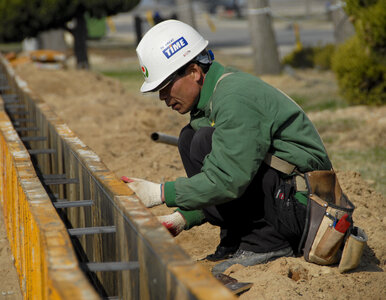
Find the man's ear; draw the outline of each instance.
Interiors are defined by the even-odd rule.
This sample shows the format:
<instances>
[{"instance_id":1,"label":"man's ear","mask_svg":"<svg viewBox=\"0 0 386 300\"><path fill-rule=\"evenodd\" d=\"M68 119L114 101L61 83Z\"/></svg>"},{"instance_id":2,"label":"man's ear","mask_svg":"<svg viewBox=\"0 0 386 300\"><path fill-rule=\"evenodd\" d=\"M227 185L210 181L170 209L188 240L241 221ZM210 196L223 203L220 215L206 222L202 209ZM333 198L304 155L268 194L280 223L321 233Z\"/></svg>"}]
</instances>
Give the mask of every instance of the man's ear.
<instances>
[{"instance_id":1,"label":"man's ear","mask_svg":"<svg viewBox=\"0 0 386 300\"><path fill-rule=\"evenodd\" d=\"M203 81L204 76L204 72L202 70L198 65L193 63L194 64L189 65L186 71L186 75L191 76L192 76L192 78L195 82L202 83Z\"/></svg>"}]
</instances>

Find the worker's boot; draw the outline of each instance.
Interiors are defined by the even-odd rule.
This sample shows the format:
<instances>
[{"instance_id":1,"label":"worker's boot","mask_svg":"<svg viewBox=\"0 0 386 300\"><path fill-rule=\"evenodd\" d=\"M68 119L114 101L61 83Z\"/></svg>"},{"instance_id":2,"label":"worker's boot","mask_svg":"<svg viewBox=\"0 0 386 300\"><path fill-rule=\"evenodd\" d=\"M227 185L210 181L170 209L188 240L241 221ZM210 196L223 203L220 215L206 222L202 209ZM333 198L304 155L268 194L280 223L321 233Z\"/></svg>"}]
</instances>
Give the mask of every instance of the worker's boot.
<instances>
[{"instance_id":1,"label":"worker's boot","mask_svg":"<svg viewBox=\"0 0 386 300\"><path fill-rule=\"evenodd\" d=\"M263 253L257 253L240 249L236 251L236 253L230 258L225 261L220 263L216 265L212 268L212 273L215 274L223 272L231 266L235 264L240 264L244 266L251 266L268 262L277 258L282 257L286 257L293 256L293 252L291 246L280 250Z\"/></svg>"},{"instance_id":2,"label":"worker's boot","mask_svg":"<svg viewBox=\"0 0 386 300\"><path fill-rule=\"evenodd\" d=\"M229 258L236 252L239 247L238 245L234 246L223 246L219 245L216 250L215 253L208 255L205 259L209 260L210 261L217 261Z\"/></svg>"}]
</instances>

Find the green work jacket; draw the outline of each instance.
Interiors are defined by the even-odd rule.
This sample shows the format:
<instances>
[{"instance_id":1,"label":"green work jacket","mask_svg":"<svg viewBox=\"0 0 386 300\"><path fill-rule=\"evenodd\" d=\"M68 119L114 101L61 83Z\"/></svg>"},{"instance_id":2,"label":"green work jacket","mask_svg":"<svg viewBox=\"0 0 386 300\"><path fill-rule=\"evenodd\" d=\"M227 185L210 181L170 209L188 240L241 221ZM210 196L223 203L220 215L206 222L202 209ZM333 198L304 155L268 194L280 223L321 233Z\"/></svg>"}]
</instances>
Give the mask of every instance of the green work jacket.
<instances>
[{"instance_id":1,"label":"green work jacket","mask_svg":"<svg viewBox=\"0 0 386 300\"><path fill-rule=\"evenodd\" d=\"M212 149L205 159L200 173L190 178L179 178L175 181L165 183L165 201L168 207L178 207L188 221L188 227L191 227L203 219L203 214L198 210L208 206L221 204L238 198L242 195L254 177L268 152L296 166L301 173L314 170L330 170L332 166L320 137L314 126L304 112L295 102L282 92L254 76L231 68L226 68L215 61L207 73L197 106L191 112L191 119L190 123L194 130L207 126L214 126L215 130L212 136ZM218 81L225 72L231 74Z\"/></svg>"}]
</instances>

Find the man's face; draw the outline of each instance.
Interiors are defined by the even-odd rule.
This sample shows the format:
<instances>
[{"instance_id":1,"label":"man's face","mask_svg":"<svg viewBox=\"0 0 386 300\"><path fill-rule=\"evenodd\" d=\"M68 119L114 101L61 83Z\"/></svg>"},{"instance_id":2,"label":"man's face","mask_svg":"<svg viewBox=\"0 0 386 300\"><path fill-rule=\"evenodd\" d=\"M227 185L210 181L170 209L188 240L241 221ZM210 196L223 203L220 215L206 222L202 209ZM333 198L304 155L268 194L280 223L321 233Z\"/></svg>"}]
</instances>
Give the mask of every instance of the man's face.
<instances>
[{"instance_id":1,"label":"man's face","mask_svg":"<svg viewBox=\"0 0 386 300\"><path fill-rule=\"evenodd\" d=\"M197 65L193 65L188 67L182 76L177 75L176 78L165 87L159 91L159 97L161 101L165 101L166 105L181 114L184 114L192 110L197 103L201 89L202 85L200 84L201 80L197 80L201 77L200 69L193 67Z\"/></svg>"}]
</instances>

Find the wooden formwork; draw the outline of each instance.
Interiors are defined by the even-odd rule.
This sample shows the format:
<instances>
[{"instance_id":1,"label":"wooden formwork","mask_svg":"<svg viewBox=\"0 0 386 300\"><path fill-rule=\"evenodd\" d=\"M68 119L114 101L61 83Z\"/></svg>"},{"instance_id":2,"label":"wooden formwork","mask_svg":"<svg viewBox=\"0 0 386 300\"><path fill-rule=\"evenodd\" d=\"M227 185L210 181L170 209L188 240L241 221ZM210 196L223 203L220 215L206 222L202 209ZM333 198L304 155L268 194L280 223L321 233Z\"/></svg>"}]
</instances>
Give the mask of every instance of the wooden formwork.
<instances>
[{"instance_id":1,"label":"wooden formwork","mask_svg":"<svg viewBox=\"0 0 386 300\"><path fill-rule=\"evenodd\" d=\"M73 202L88 200L92 201L92 205L81 207L62 208L56 209L68 229L104 227L114 228L114 233L86 234L71 238L78 255L80 265L90 279L99 295L105 297L116 297L120 299L234 299L233 295L225 288L202 266L194 262L175 242L167 231L124 183L119 180L106 167L96 154L89 148L55 115L44 101L33 95L24 82L18 78L3 57L0 57L0 67L7 78L11 93L15 94L28 112L27 119L33 120L33 125L39 130L23 132L21 139L42 136L46 139L30 141L27 144L30 152L43 149L52 151L44 154L33 154L33 160L38 169L39 178L53 178L59 174L69 181L65 184L45 181L45 205L51 209L47 216L57 216L51 202L62 199ZM15 216L11 215L6 218L8 232L16 262L22 282L30 268L25 262L27 257L21 248L25 245L20 240L20 229L14 221ZM116 271L106 270L91 272L88 263L115 263L129 266ZM14 186L7 189L4 198L14 199L4 203L6 215L10 214L10 210L19 205L19 198L14 197L16 191ZM8 169L4 164L9 164L8 159L1 159L2 178L9 178ZM31 164L28 153L24 150L26 163ZM60 231L54 230L52 236L53 242L60 238L54 233ZM74 266L79 265L74 256L67 261L72 261ZM48 280L54 279L51 275L42 271ZM8 140L3 140L2 148L7 148ZM61 242L56 248L71 246ZM34 182L39 183L35 175L29 174L34 178ZM57 223L63 225L57 217ZM24 232L24 239L29 238ZM64 294L63 299L68 299Z\"/></svg>"},{"instance_id":2,"label":"wooden formwork","mask_svg":"<svg viewBox=\"0 0 386 300\"><path fill-rule=\"evenodd\" d=\"M99 297L80 268L65 226L58 216L48 196L36 174L27 151L19 138L3 108L2 102L0 108L0 165L1 169L0 178L0 199L3 206L4 216L8 236L20 282L21 289L25 299L98 299Z\"/></svg>"}]
</instances>

